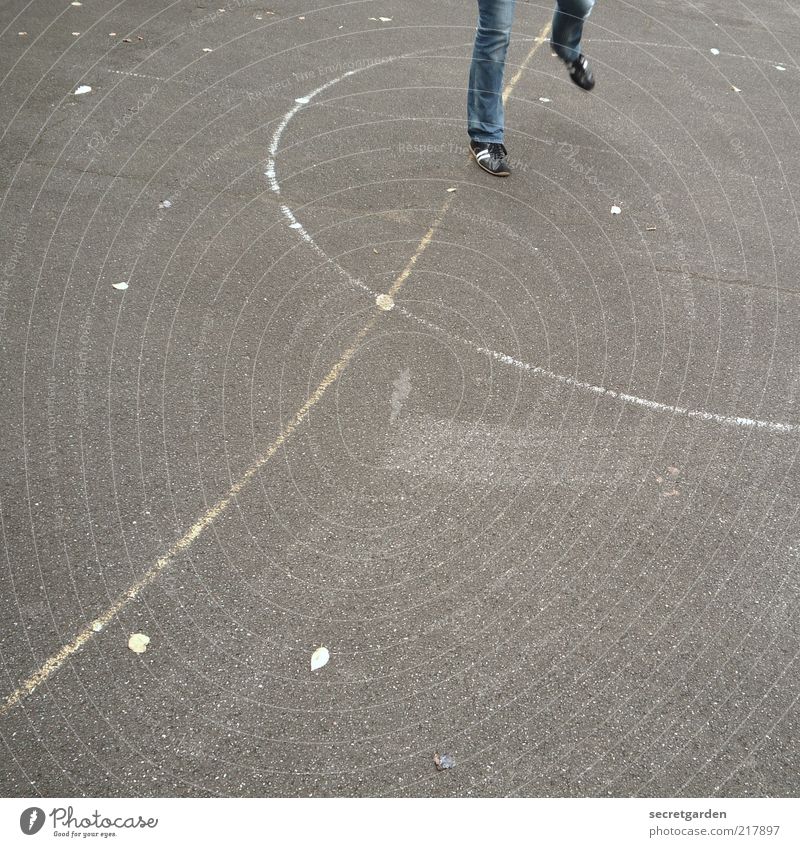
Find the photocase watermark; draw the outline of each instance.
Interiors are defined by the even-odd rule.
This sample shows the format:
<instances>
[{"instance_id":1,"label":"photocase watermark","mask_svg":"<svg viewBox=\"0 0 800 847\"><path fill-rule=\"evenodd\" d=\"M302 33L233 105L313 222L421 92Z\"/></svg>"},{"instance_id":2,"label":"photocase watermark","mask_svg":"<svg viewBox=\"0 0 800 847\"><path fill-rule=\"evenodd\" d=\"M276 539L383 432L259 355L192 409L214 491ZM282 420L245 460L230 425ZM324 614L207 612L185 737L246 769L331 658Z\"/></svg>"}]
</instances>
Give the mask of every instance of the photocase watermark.
<instances>
[{"instance_id":1,"label":"photocase watermark","mask_svg":"<svg viewBox=\"0 0 800 847\"><path fill-rule=\"evenodd\" d=\"M201 401L202 390L208 386L208 370L207 357L213 346L208 342L214 327L214 311L210 308L205 311L193 357L194 363L191 381L191 389L192 419L189 423L196 436L204 411L204 405Z\"/></svg>"},{"instance_id":2,"label":"photocase watermark","mask_svg":"<svg viewBox=\"0 0 800 847\"><path fill-rule=\"evenodd\" d=\"M321 78L331 79L348 72L363 70L401 58L400 56L382 56L378 58L366 58L347 61L319 67L299 72L295 72L286 78L273 82L261 89L245 91L245 96L249 103L271 96L300 82L307 82Z\"/></svg>"},{"instance_id":3,"label":"photocase watermark","mask_svg":"<svg viewBox=\"0 0 800 847\"><path fill-rule=\"evenodd\" d=\"M120 132L135 120L142 111L159 91L158 85L153 85L150 90L138 98L135 106L130 107L121 119L115 117L113 126L106 135L98 131L94 132L87 144L91 152L95 155L99 154L109 143L113 142Z\"/></svg>"},{"instance_id":4,"label":"photocase watermark","mask_svg":"<svg viewBox=\"0 0 800 847\"><path fill-rule=\"evenodd\" d=\"M30 807L24 810L20 817L20 830L27 835L34 835L40 832L45 825L47 818L51 818L51 831L54 836L75 838L98 837L106 838L116 836L118 830L147 829L155 829L159 822L158 818L145 818L140 815L109 817L96 810L86 816L77 816L72 806L54 808L47 814L39 807Z\"/></svg>"},{"instance_id":5,"label":"photocase watermark","mask_svg":"<svg viewBox=\"0 0 800 847\"><path fill-rule=\"evenodd\" d=\"M23 248L27 239L28 225L25 221L15 227L12 233L5 235L6 241L13 239L11 251L2 268L2 276L0 280L0 328L3 328L9 287L16 274L17 267L23 254Z\"/></svg>"},{"instance_id":6,"label":"photocase watermark","mask_svg":"<svg viewBox=\"0 0 800 847\"><path fill-rule=\"evenodd\" d=\"M38 807L30 807L22 812L20 819L20 827L23 833L29 835L33 835L39 832L43 826L46 818L44 811Z\"/></svg>"},{"instance_id":7,"label":"photocase watermark","mask_svg":"<svg viewBox=\"0 0 800 847\"><path fill-rule=\"evenodd\" d=\"M258 0L227 0L226 4L226 8L214 10L197 19L190 22L191 27L197 29L215 21L224 15L234 9L244 8L255 4ZM267 14L275 14L271 12Z\"/></svg>"},{"instance_id":8,"label":"photocase watermark","mask_svg":"<svg viewBox=\"0 0 800 847\"><path fill-rule=\"evenodd\" d=\"M653 198L657 213L665 228L674 246L686 312L690 320L696 320L696 310L695 295L691 280L686 247L683 241L679 236L678 229L668 211L660 193L656 193Z\"/></svg>"},{"instance_id":9,"label":"photocase watermark","mask_svg":"<svg viewBox=\"0 0 800 847\"><path fill-rule=\"evenodd\" d=\"M702 90L698 88L690 77L685 72L680 75L679 79L689 92L692 99L702 104L704 118L710 120L716 127L720 129L727 140L731 151L735 155L745 172L751 173L751 162L745 150L739 137L735 134L733 124L725 118L717 108L715 102Z\"/></svg>"},{"instance_id":10,"label":"photocase watermark","mask_svg":"<svg viewBox=\"0 0 800 847\"><path fill-rule=\"evenodd\" d=\"M91 342L91 314L88 314L82 324L78 339L79 344L78 353L78 362L76 370L77 386L77 422L79 427L83 427L87 420L86 376L88 369L89 350Z\"/></svg>"},{"instance_id":11,"label":"photocase watermark","mask_svg":"<svg viewBox=\"0 0 800 847\"><path fill-rule=\"evenodd\" d=\"M452 141L438 143L410 142L402 142L398 144L397 151L399 155L412 155L420 158L438 155L449 155L465 156L471 153L466 143L460 143ZM526 173L530 168L529 163L521 159L517 159L508 155L507 160L513 171Z\"/></svg>"},{"instance_id":12,"label":"photocase watermark","mask_svg":"<svg viewBox=\"0 0 800 847\"><path fill-rule=\"evenodd\" d=\"M58 393L55 374L52 371L48 372L46 406L47 428L47 470L55 505L55 520L59 529L63 529L62 504L60 493L60 486L61 478L58 468L59 447L57 437L60 431L57 416Z\"/></svg>"},{"instance_id":13,"label":"photocase watermark","mask_svg":"<svg viewBox=\"0 0 800 847\"><path fill-rule=\"evenodd\" d=\"M556 149L559 155L564 157L570 170L580 176L590 185L595 188L602 194L612 200L614 200L616 195L596 174L594 165L587 165L579 159L580 151L575 145L562 141L557 144Z\"/></svg>"}]
</instances>

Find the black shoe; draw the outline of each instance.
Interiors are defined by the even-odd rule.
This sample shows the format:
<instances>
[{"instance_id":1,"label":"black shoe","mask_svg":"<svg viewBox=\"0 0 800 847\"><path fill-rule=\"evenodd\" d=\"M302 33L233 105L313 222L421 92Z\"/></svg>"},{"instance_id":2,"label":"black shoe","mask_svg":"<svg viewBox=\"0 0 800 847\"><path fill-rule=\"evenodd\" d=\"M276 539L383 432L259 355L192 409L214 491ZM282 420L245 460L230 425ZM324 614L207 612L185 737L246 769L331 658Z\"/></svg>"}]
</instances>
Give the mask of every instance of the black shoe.
<instances>
[{"instance_id":1,"label":"black shoe","mask_svg":"<svg viewBox=\"0 0 800 847\"><path fill-rule=\"evenodd\" d=\"M470 150L478 165L484 170L493 175L505 177L511 175L511 170L508 163L506 147L501 143L489 143L470 140Z\"/></svg>"},{"instance_id":2,"label":"black shoe","mask_svg":"<svg viewBox=\"0 0 800 847\"><path fill-rule=\"evenodd\" d=\"M595 84L594 76L590 65L586 57L581 52L575 60L566 63L569 74L573 82L581 88L588 91L594 88Z\"/></svg>"}]
</instances>

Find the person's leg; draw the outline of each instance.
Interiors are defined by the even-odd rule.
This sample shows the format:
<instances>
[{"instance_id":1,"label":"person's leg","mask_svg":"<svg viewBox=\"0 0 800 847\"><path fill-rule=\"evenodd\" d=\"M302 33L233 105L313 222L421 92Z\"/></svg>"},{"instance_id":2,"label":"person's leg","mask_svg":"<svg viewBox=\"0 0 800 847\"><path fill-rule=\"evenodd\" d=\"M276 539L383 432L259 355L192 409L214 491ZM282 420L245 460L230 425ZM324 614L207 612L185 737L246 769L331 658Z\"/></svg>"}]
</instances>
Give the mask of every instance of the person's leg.
<instances>
[{"instance_id":1,"label":"person's leg","mask_svg":"<svg viewBox=\"0 0 800 847\"><path fill-rule=\"evenodd\" d=\"M578 59L581 54L580 45L584 23L594 6L595 0L557 0L552 24L551 47L564 61L570 63Z\"/></svg>"},{"instance_id":2,"label":"person's leg","mask_svg":"<svg viewBox=\"0 0 800 847\"><path fill-rule=\"evenodd\" d=\"M515 0L478 0L479 14L469 78L469 86L467 102L469 137L478 142L502 143L504 138L504 111L502 97L505 61L510 38L514 12Z\"/></svg>"}]
</instances>

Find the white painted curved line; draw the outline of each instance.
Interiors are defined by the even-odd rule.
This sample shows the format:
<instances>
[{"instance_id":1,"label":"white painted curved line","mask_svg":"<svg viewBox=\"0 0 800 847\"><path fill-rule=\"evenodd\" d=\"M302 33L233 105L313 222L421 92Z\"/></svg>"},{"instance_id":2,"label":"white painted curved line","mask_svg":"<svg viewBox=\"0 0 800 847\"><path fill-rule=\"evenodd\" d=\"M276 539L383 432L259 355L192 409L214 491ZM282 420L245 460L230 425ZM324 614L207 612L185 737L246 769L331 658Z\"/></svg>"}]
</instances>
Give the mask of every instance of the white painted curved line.
<instances>
[{"instance_id":1,"label":"white painted curved line","mask_svg":"<svg viewBox=\"0 0 800 847\"><path fill-rule=\"evenodd\" d=\"M772 421L735 415L724 415L704 410L663 403L601 386L556 373L543 367L525 362L502 352L480 346L447 330L431 321L414 314L402 306L395 305L395 310L407 318L423 325L491 359L523 371L596 396L618 401L654 412L719 424L723 426L757 430L786 434L800 434L800 424ZM280 196L280 184L278 180L276 160L281 138L292 118L318 95L349 77L368 68L364 67L351 70L327 82L318 88L295 100L295 104L284 116L272 137L265 174L273 191ZM380 296L363 281L354 277L319 246L288 206L283 204L281 210L289 225L325 262L331 265L351 284L369 294L373 299ZM394 59L388 59L374 64L383 64Z\"/></svg>"}]
</instances>

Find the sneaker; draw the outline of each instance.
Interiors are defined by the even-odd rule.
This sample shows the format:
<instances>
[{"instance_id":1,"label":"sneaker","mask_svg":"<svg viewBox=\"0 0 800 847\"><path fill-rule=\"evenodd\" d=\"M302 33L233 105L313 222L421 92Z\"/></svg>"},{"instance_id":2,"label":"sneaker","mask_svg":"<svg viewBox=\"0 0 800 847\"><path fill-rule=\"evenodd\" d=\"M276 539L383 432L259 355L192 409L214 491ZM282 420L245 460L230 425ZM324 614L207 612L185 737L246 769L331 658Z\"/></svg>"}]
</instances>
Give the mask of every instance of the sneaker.
<instances>
[{"instance_id":1,"label":"sneaker","mask_svg":"<svg viewBox=\"0 0 800 847\"><path fill-rule=\"evenodd\" d=\"M575 60L566 63L570 77L575 84L581 88L588 91L594 88L595 84L594 76L590 65L586 57L581 52Z\"/></svg>"},{"instance_id":2,"label":"sneaker","mask_svg":"<svg viewBox=\"0 0 800 847\"><path fill-rule=\"evenodd\" d=\"M477 163L482 169L495 176L508 176L512 173L507 160L508 153L503 143L489 143L470 140L470 150Z\"/></svg>"}]
</instances>

